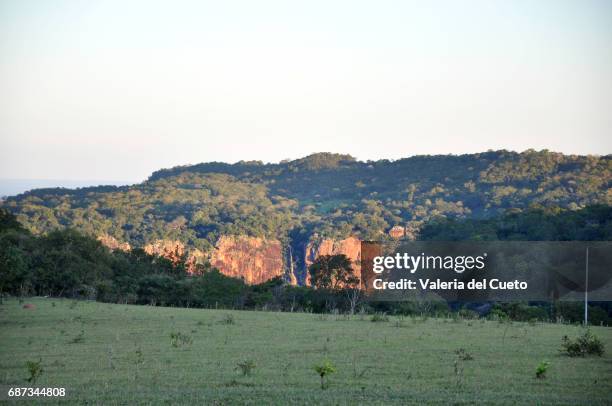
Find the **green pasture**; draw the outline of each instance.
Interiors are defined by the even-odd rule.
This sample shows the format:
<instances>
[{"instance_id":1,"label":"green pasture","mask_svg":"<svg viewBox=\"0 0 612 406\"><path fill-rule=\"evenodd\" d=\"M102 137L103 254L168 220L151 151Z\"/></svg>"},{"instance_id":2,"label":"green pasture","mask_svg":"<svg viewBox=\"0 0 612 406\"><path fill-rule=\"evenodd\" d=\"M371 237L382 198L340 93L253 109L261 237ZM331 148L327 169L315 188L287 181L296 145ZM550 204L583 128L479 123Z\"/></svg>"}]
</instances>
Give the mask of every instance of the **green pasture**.
<instances>
[{"instance_id":1,"label":"green pasture","mask_svg":"<svg viewBox=\"0 0 612 406\"><path fill-rule=\"evenodd\" d=\"M388 321L372 322L370 316L317 315L313 314L167 308L38 298L20 302L15 299L5 300L0 309L0 396L4 403L9 387L65 387L67 393L62 402L101 404L431 404L501 403L506 404L612 404L612 328L593 327L592 331L605 343L606 351L603 357L570 358L559 353L562 336L574 337L584 332L580 326L539 323L517 323L477 320L390 317ZM328 387L324 390L314 367L327 360L336 366L336 371L327 378ZM39 362L43 372L34 383L28 383L27 361ZM535 370L543 360L550 364L544 379L535 378ZM245 375L238 364L246 362L254 366ZM23 309L25 303L34 304L34 309Z\"/></svg>"}]
</instances>

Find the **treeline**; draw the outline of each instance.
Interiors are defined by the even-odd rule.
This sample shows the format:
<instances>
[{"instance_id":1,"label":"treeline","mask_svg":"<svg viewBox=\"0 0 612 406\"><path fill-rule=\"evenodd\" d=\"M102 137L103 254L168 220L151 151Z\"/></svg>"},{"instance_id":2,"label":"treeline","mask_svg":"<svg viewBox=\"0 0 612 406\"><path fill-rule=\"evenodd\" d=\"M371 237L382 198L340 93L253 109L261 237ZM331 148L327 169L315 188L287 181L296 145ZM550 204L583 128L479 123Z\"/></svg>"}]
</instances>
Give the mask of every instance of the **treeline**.
<instances>
[{"instance_id":1,"label":"treeline","mask_svg":"<svg viewBox=\"0 0 612 406\"><path fill-rule=\"evenodd\" d=\"M246 285L243 280L228 277L206 264L200 265L196 274L187 274L184 261L172 262L163 258L149 255L138 248L128 252L110 250L98 241L71 229L56 230L42 236L36 236L25 230L12 214L0 209L0 294L19 296L48 296L98 300L104 302L206 308L262 309L324 313L345 313L350 312L429 315L450 315L468 317L487 315L491 317L524 321L539 320L560 320L578 322L582 319L583 309L581 303L460 303L376 302L370 301L355 289L333 287L330 278L320 277L319 288L287 285L280 277L258 285ZM432 223L423 230L425 239L452 240L484 239L491 240L610 240L612 236L612 208L608 206L595 206L579 211L533 210L522 213L512 213L498 218L486 220L452 221L445 220ZM592 303L590 311L591 322L595 324L610 324L612 308L609 303ZM333 258L325 258L310 269L319 272L326 262L334 262ZM335 269L344 269L344 282L350 282L353 276L343 265ZM347 262L339 258L340 265Z\"/></svg>"},{"instance_id":2,"label":"treeline","mask_svg":"<svg viewBox=\"0 0 612 406\"><path fill-rule=\"evenodd\" d=\"M484 219L466 219L462 220L443 218L436 219L428 223L421 229L419 238L423 240L454 241L608 241L612 241L612 206L604 205L593 205L581 210L564 210L557 207L549 208L541 208L524 211L511 211L503 216Z\"/></svg>"},{"instance_id":3,"label":"treeline","mask_svg":"<svg viewBox=\"0 0 612 406\"><path fill-rule=\"evenodd\" d=\"M368 300L358 290L347 288L342 289L332 286L333 279L324 274L313 278L318 288L287 285L281 278L273 279L262 284L249 286L243 280L228 277L206 264L200 265L195 275L187 274L184 261L172 262L164 258L151 256L138 248L129 252L111 251L96 240L71 229L56 230L42 236L36 236L25 230L12 214L0 209L0 293L4 295L25 296L31 295L91 299L105 302L188 307L254 309L324 313L345 313L349 312L476 317L485 315L503 320L561 320L578 323L582 318L583 310L581 303L455 303L375 302ZM608 206L594 206L575 212L552 209L510 213L502 217L485 220L438 220L423 228L423 239L455 240L612 240L612 208ZM350 284L354 277L342 258L323 258L310 269L319 273L325 266L342 270L345 284ZM595 324L611 324L611 303L594 303L590 309L590 321Z\"/></svg>"}]
</instances>

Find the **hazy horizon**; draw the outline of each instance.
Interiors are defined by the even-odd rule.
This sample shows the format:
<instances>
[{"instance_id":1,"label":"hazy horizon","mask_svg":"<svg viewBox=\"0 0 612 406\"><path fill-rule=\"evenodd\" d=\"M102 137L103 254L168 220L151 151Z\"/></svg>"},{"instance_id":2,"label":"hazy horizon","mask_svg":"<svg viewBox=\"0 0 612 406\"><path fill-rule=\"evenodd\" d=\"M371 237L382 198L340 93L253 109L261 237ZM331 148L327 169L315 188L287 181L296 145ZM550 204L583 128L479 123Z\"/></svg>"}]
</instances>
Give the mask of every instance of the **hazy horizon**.
<instances>
[{"instance_id":1,"label":"hazy horizon","mask_svg":"<svg viewBox=\"0 0 612 406\"><path fill-rule=\"evenodd\" d=\"M34 189L47 188L52 188L61 187L71 189L91 186L110 185L119 186L132 184L137 182L111 180L73 179L48 179L6 178L0 178L0 198L10 196L14 196Z\"/></svg>"},{"instance_id":2,"label":"hazy horizon","mask_svg":"<svg viewBox=\"0 0 612 406\"><path fill-rule=\"evenodd\" d=\"M306 3L267 0L255 3L244 0L222 2L198 1L34 1L0 0L0 178L67 180L114 179L143 180L157 169L211 161L261 160L267 163L299 158L318 151L347 153L361 160L392 159L428 154L460 154L502 149L521 151L546 149L571 154L612 154L612 73L612 3L601 0L545 0L537 2L491 0L455 1L314 1Z\"/></svg>"}]
</instances>

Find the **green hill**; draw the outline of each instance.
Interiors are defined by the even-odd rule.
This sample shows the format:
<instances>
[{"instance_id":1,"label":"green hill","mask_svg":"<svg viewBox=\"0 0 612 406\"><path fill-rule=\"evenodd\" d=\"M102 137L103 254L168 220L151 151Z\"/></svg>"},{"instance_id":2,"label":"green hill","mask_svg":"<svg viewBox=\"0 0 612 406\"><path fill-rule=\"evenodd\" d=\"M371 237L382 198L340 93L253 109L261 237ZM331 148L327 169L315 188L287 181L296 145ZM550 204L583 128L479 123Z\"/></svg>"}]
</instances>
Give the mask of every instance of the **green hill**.
<instances>
[{"instance_id":1,"label":"green hill","mask_svg":"<svg viewBox=\"0 0 612 406\"><path fill-rule=\"evenodd\" d=\"M380 239L394 224L417 228L432 218L488 218L510 210L521 210L532 207L558 207L573 210L592 204L611 204L612 156L571 156L545 151L529 151L523 152L493 151L479 154L463 155L418 156L394 161L385 160L361 162L347 155L320 153L296 160L271 165L258 162L206 163L157 171L145 182L126 187L104 186L75 189L40 189L6 199L1 205L17 215L18 219L33 233L44 233L56 228L73 227L93 235L107 234L136 246L158 239L180 240L190 247L209 250L222 234L273 237L292 244L309 239L313 234L334 238L355 235L365 239Z\"/></svg>"}]
</instances>

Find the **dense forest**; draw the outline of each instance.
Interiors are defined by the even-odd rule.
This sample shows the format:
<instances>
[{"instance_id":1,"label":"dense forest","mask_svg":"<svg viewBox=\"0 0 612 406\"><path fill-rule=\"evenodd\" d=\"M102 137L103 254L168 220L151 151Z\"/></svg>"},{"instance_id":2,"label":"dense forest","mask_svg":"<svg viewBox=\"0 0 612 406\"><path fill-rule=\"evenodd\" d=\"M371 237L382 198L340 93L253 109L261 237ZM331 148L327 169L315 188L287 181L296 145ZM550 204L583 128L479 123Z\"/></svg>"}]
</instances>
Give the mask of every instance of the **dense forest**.
<instances>
[{"instance_id":1,"label":"dense forest","mask_svg":"<svg viewBox=\"0 0 612 406\"><path fill-rule=\"evenodd\" d=\"M355 235L364 239L386 239L388 230L396 224L416 232L429 220L488 219L507 212L538 208L555 208L574 211L592 204L612 205L612 156L578 156L531 150L522 153L498 151L467 155L418 156L394 161L385 160L361 162L347 155L320 153L296 160L272 164L251 161L233 164L207 163L161 170L154 173L143 183L123 187L103 186L75 189L39 189L6 199L1 206L15 214L28 231L38 235L57 229L72 228L93 236L107 234L137 247L158 239L180 240L189 247L208 251L222 235L241 235L273 237L287 244L302 243L313 235L336 238Z\"/></svg>"}]
</instances>

